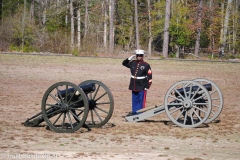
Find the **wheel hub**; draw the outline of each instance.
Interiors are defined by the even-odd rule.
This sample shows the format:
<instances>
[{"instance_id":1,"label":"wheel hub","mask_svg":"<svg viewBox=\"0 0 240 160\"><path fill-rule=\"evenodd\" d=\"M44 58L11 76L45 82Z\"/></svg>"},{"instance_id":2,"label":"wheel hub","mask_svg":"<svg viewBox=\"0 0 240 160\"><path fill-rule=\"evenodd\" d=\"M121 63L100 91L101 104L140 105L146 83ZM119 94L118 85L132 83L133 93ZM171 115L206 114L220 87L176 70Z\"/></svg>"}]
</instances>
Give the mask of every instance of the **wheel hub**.
<instances>
[{"instance_id":1,"label":"wheel hub","mask_svg":"<svg viewBox=\"0 0 240 160\"><path fill-rule=\"evenodd\" d=\"M189 100L185 100L187 101L184 101L183 105L185 109L189 109L192 108L192 102Z\"/></svg>"},{"instance_id":2,"label":"wheel hub","mask_svg":"<svg viewBox=\"0 0 240 160\"><path fill-rule=\"evenodd\" d=\"M66 112L69 111L69 106L67 104L63 103L61 105L62 112Z\"/></svg>"},{"instance_id":3,"label":"wheel hub","mask_svg":"<svg viewBox=\"0 0 240 160\"><path fill-rule=\"evenodd\" d=\"M93 100L89 100L89 109L92 110L96 107L96 102Z\"/></svg>"}]
</instances>

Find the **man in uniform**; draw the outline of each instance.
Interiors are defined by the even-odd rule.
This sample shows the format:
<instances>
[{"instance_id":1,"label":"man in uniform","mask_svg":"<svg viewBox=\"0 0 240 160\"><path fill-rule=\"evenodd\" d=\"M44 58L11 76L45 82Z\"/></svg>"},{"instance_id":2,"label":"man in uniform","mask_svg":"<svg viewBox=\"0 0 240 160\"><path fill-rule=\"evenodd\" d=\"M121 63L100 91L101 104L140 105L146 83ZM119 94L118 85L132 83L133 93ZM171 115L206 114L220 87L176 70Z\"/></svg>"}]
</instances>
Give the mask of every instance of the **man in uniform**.
<instances>
[{"instance_id":1,"label":"man in uniform","mask_svg":"<svg viewBox=\"0 0 240 160\"><path fill-rule=\"evenodd\" d=\"M133 55L126 59L122 62L122 65L128 68L130 68L131 75L129 87L129 90L132 90L132 113L129 113L133 115L138 113L135 112L141 109L144 108L145 108L146 99L147 89L149 89L152 83L152 73L150 65L146 62L143 59L145 51L138 49L140 50L135 50L135 55ZM136 59L134 58L135 56L136 58Z\"/></svg>"}]
</instances>

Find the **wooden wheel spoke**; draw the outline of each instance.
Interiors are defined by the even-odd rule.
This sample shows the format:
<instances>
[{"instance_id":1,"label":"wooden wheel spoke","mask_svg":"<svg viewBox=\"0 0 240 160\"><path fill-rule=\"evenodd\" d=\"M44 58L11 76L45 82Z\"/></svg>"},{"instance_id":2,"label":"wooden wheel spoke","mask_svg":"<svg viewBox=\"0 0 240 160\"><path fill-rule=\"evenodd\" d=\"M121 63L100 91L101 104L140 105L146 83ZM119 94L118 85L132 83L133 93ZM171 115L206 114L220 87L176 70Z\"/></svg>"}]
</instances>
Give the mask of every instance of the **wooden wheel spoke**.
<instances>
[{"instance_id":1,"label":"wooden wheel spoke","mask_svg":"<svg viewBox=\"0 0 240 160\"><path fill-rule=\"evenodd\" d=\"M170 95L168 96L178 101L183 102L183 100L173 96Z\"/></svg>"},{"instance_id":2,"label":"wooden wheel spoke","mask_svg":"<svg viewBox=\"0 0 240 160\"><path fill-rule=\"evenodd\" d=\"M59 115L55 121L53 123L54 126L59 119L63 113L62 113L60 114Z\"/></svg>"},{"instance_id":3,"label":"wooden wheel spoke","mask_svg":"<svg viewBox=\"0 0 240 160\"><path fill-rule=\"evenodd\" d=\"M94 100L99 90L100 86L99 84L98 86L93 97L93 101Z\"/></svg>"},{"instance_id":4,"label":"wooden wheel spoke","mask_svg":"<svg viewBox=\"0 0 240 160\"><path fill-rule=\"evenodd\" d=\"M184 122L182 123L186 125L187 117L187 111L183 112L185 113L184 118Z\"/></svg>"},{"instance_id":5,"label":"wooden wheel spoke","mask_svg":"<svg viewBox=\"0 0 240 160\"><path fill-rule=\"evenodd\" d=\"M93 115L93 110L91 110L91 116L92 124L95 125L95 123Z\"/></svg>"},{"instance_id":6,"label":"wooden wheel spoke","mask_svg":"<svg viewBox=\"0 0 240 160\"><path fill-rule=\"evenodd\" d=\"M66 113L64 113L62 124L62 131L64 129L64 125L66 116Z\"/></svg>"},{"instance_id":7,"label":"wooden wheel spoke","mask_svg":"<svg viewBox=\"0 0 240 160\"><path fill-rule=\"evenodd\" d=\"M192 107L196 109L197 109L197 110L205 113L206 114L208 112L198 107L194 106Z\"/></svg>"},{"instance_id":8,"label":"wooden wheel spoke","mask_svg":"<svg viewBox=\"0 0 240 160\"><path fill-rule=\"evenodd\" d=\"M202 119L199 115L198 113L197 115L197 113L194 109L192 110L194 113L198 118L198 119L202 120Z\"/></svg>"},{"instance_id":9,"label":"wooden wheel spoke","mask_svg":"<svg viewBox=\"0 0 240 160\"><path fill-rule=\"evenodd\" d=\"M93 110L94 112L97 116L101 122L103 121L97 111L95 109Z\"/></svg>"},{"instance_id":10,"label":"wooden wheel spoke","mask_svg":"<svg viewBox=\"0 0 240 160\"><path fill-rule=\"evenodd\" d=\"M110 113L96 106L96 110L97 109L107 114Z\"/></svg>"},{"instance_id":11,"label":"wooden wheel spoke","mask_svg":"<svg viewBox=\"0 0 240 160\"><path fill-rule=\"evenodd\" d=\"M183 108L183 106L178 108L177 108L174 110L168 113L170 113L171 114Z\"/></svg>"},{"instance_id":12,"label":"wooden wheel spoke","mask_svg":"<svg viewBox=\"0 0 240 160\"><path fill-rule=\"evenodd\" d=\"M183 110L182 110L175 119L177 121L183 113L185 111Z\"/></svg>"},{"instance_id":13,"label":"wooden wheel spoke","mask_svg":"<svg viewBox=\"0 0 240 160\"><path fill-rule=\"evenodd\" d=\"M99 97L96 99L94 100L97 101L107 94L107 92L104 93Z\"/></svg>"},{"instance_id":14,"label":"wooden wheel spoke","mask_svg":"<svg viewBox=\"0 0 240 160\"><path fill-rule=\"evenodd\" d=\"M55 100L58 104L59 104L63 103L56 98L56 97L51 94L48 95Z\"/></svg>"},{"instance_id":15,"label":"wooden wheel spoke","mask_svg":"<svg viewBox=\"0 0 240 160\"><path fill-rule=\"evenodd\" d=\"M59 110L56 110L46 114L47 116L48 117L55 114L61 113L61 109L57 109Z\"/></svg>"},{"instance_id":16,"label":"wooden wheel spoke","mask_svg":"<svg viewBox=\"0 0 240 160\"><path fill-rule=\"evenodd\" d=\"M73 125L69 112L67 112L68 119L70 123L72 129L73 129Z\"/></svg>"}]
</instances>

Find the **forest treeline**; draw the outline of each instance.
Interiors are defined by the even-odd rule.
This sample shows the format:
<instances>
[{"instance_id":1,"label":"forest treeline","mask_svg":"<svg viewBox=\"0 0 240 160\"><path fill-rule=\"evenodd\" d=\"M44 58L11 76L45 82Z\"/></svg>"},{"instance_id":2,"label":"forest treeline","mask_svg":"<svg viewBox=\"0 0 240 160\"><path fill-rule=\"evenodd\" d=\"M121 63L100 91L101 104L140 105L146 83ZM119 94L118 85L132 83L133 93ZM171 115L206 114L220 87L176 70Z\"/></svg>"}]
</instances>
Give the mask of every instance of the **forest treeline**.
<instances>
[{"instance_id":1,"label":"forest treeline","mask_svg":"<svg viewBox=\"0 0 240 160\"><path fill-rule=\"evenodd\" d=\"M0 51L46 52L77 55L81 54L96 55L100 53L117 54L127 52L131 52L136 49L145 49L149 55L157 55L165 57L184 57L184 55L190 54L196 57L203 53L211 58L219 58L219 56L238 57L240 49L240 0L0 0Z\"/></svg>"}]
</instances>

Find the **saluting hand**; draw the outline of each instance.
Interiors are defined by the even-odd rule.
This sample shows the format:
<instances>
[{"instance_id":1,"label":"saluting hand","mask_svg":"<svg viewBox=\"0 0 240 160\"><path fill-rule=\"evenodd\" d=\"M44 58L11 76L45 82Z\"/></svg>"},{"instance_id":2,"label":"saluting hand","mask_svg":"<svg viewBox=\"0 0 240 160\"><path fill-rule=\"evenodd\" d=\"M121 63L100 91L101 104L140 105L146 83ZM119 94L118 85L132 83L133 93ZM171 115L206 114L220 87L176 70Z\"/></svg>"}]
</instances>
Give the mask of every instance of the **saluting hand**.
<instances>
[{"instance_id":1,"label":"saluting hand","mask_svg":"<svg viewBox=\"0 0 240 160\"><path fill-rule=\"evenodd\" d=\"M136 56L134 55L133 55L129 57L128 60L130 61Z\"/></svg>"}]
</instances>

